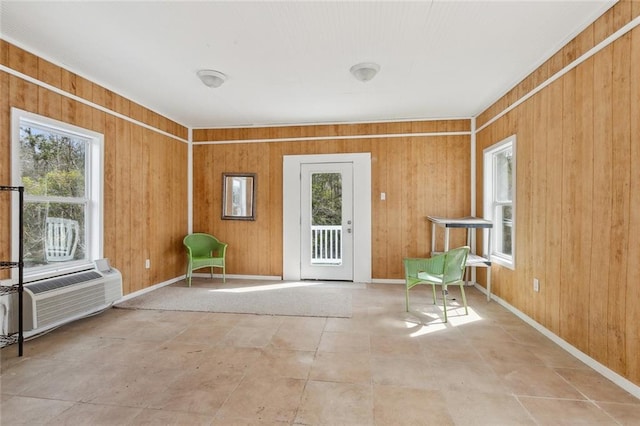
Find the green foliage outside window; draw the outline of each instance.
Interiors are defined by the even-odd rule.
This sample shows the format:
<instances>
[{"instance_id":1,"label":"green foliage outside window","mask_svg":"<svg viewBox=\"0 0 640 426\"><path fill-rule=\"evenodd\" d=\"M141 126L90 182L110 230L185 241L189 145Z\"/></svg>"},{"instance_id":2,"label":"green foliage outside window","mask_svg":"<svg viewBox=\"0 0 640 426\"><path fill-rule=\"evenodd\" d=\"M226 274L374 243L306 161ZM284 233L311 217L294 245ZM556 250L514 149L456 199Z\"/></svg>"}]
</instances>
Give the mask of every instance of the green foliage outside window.
<instances>
[{"instance_id":1,"label":"green foliage outside window","mask_svg":"<svg viewBox=\"0 0 640 426\"><path fill-rule=\"evenodd\" d=\"M74 255L75 259L85 259L85 249L84 232L86 205L85 171L87 143L84 139L33 126L22 125L20 129L20 152L22 183L25 188L24 227L24 248L26 267L47 264L44 247L46 235L45 223L47 217L57 217L78 221L80 231L78 246Z\"/></svg>"},{"instance_id":2,"label":"green foliage outside window","mask_svg":"<svg viewBox=\"0 0 640 426\"><path fill-rule=\"evenodd\" d=\"M342 182L340 173L317 173L312 175L312 225L340 225L342 221Z\"/></svg>"}]
</instances>

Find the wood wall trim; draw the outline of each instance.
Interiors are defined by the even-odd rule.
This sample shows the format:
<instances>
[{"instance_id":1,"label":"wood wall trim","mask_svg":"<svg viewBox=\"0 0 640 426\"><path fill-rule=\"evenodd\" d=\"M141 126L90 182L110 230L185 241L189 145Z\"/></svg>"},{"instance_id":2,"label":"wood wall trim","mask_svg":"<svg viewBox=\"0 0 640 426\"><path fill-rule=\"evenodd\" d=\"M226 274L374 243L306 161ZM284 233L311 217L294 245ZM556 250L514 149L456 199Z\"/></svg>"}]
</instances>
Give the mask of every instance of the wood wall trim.
<instances>
[{"instance_id":1,"label":"wood wall trim","mask_svg":"<svg viewBox=\"0 0 640 426\"><path fill-rule=\"evenodd\" d=\"M85 99L81 97L65 91L57 87L50 84L14 70L3 65L0 65L0 70L50 91L73 100L111 115L117 118L128 121L133 124L140 126L158 133L164 136L170 137L179 141L186 143L188 143L187 140L141 121L137 120L117 111Z\"/></svg>"},{"instance_id":2,"label":"wood wall trim","mask_svg":"<svg viewBox=\"0 0 640 426\"><path fill-rule=\"evenodd\" d=\"M400 121L374 123L305 125L261 127L230 128L224 129L193 129L193 143L221 141L228 143L234 141L248 142L253 141L295 141L333 139L343 139L355 137L369 138L373 135L398 135L398 137L425 134L445 134L457 133L470 134L471 128L471 119L455 119L449 120L440 119L436 120Z\"/></svg>"},{"instance_id":3,"label":"wood wall trim","mask_svg":"<svg viewBox=\"0 0 640 426\"><path fill-rule=\"evenodd\" d=\"M640 17L640 1L634 0L620 0L594 22L545 62L504 95L476 116L476 124L479 130L484 128L487 123L499 115L507 112L517 102L521 103L521 99L544 82L549 80L554 75L574 62L576 58L584 56L593 47L600 44L627 24ZM618 38L623 35L619 33ZM627 32L633 29L629 28Z\"/></svg>"},{"instance_id":4,"label":"wood wall trim","mask_svg":"<svg viewBox=\"0 0 640 426\"><path fill-rule=\"evenodd\" d=\"M418 137L458 136L471 136L471 131L464 131L462 132L444 132L422 133L388 134L355 135L353 136L327 136L296 138L269 138L263 139L241 140L211 141L194 142L193 145L229 144L240 143L261 143L284 142L309 142L327 140L342 140L365 139L376 139L380 138L387 139L395 138Z\"/></svg>"},{"instance_id":5,"label":"wood wall trim","mask_svg":"<svg viewBox=\"0 0 640 426\"><path fill-rule=\"evenodd\" d=\"M508 113L513 110L526 101L563 76L568 73L623 36L631 31L640 24L640 16L639 16L622 27L564 67L544 81L523 95L490 118L483 116L484 113L479 116L485 120L482 125L477 128L476 132L480 132Z\"/></svg>"},{"instance_id":6,"label":"wood wall trim","mask_svg":"<svg viewBox=\"0 0 640 426\"><path fill-rule=\"evenodd\" d=\"M184 126L81 77L57 65L51 63L0 38L0 50L4 53L0 58L0 70L78 102L97 109L164 135L187 143L188 129Z\"/></svg>"}]
</instances>

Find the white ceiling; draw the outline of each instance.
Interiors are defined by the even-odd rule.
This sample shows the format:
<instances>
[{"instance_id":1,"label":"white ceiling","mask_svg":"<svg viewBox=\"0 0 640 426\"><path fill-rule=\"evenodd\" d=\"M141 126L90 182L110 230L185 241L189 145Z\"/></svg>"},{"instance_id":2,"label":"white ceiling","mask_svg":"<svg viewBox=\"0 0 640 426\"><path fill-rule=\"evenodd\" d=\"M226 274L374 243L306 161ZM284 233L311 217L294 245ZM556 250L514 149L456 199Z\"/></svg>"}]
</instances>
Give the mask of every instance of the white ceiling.
<instances>
[{"instance_id":1,"label":"white ceiling","mask_svg":"<svg viewBox=\"0 0 640 426\"><path fill-rule=\"evenodd\" d=\"M0 1L0 33L4 39L106 87L184 125L195 128L314 123L364 122L392 120L471 117L480 113L610 7L615 1L588 0L512 1L277 1L138 1ZM381 70L373 80L365 83L355 80L348 70L354 64L367 61L379 63ZM229 77L224 85L216 89L206 88L195 75L198 69L217 69Z\"/></svg>"}]
</instances>

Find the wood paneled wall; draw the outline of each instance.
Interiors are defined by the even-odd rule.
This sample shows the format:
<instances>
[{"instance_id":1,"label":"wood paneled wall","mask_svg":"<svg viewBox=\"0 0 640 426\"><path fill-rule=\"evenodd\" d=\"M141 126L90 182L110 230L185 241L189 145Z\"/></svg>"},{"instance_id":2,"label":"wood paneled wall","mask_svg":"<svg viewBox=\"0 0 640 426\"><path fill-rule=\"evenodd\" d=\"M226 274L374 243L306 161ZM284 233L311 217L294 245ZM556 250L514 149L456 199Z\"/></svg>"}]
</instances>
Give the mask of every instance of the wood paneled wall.
<instances>
[{"instance_id":1,"label":"wood paneled wall","mask_svg":"<svg viewBox=\"0 0 640 426\"><path fill-rule=\"evenodd\" d=\"M411 136L406 133L469 132L470 120L455 120L400 123L308 126L217 130L194 130L194 141L235 141L227 144L194 144L194 231L210 232L229 244L227 273L276 276L282 276L282 245L283 223L282 203L283 155L297 155L371 152L372 159L372 277L380 279L398 279L403 277L402 258L408 256L426 256L430 251L431 231L426 215L457 216L469 215L470 209L470 135ZM255 222L221 220L221 177L224 172L257 172L257 216ZM244 140L301 138L300 137L332 138L327 140L269 141L254 143L239 143ZM465 236L459 235L453 243L462 244ZM386 192L386 201L380 201L380 192ZM339 136L362 136L345 140ZM400 135L404 136L374 137L381 135Z\"/></svg>"},{"instance_id":2,"label":"wood paneled wall","mask_svg":"<svg viewBox=\"0 0 640 426\"><path fill-rule=\"evenodd\" d=\"M188 129L118 95L12 45L0 39L0 64L91 102L175 136L171 137L68 97L6 72L0 72L0 184L11 184L11 137L10 108L15 107L104 134L104 254L123 275L125 295L185 273L182 240L187 231L187 162L188 144L178 138L186 138ZM10 259L10 208L5 197L0 202L0 259ZM151 259L151 269L145 269L145 259Z\"/></svg>"},{"instance_id":3,"label":"wood paneled wall","mask_svg":"<svg viewBox=\"0 0 640 426\"><path fill-rule=\"evenodd\" d=\"M636 28L620 38L478 133L477 138L477 212L482 213L482 150L512 134L517 134L517 253L515 271L494 265L492 278L493 292L583 352L640 386L640 60L640 28ZM628 22L640 13L638 2L622 1L587 29L532 75L549 76ZM527 80L482 114L478 124L486 122L535 86ZM533 292L533 277L540 279L540 292Z\"/></svg>"}]
</instances>

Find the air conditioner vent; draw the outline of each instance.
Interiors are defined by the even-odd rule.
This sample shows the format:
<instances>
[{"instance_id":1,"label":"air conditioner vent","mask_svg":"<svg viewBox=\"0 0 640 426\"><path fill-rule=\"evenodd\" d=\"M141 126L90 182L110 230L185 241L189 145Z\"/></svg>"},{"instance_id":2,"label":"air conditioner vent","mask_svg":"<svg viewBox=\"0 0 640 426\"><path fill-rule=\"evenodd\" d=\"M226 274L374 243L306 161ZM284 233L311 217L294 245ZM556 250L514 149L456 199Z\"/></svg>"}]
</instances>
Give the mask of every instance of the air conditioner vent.
<instances>
[{"instance_id":1,"label":"air conditioner vent","mask_svg":"<svg viewBox=\"0 0 640 426\"><path fill-rule=\"evenodd\" d=\"M113 268L109 268L104 270L88 269L65 275L61 275L25 284L23 296L23 323L25 336L38 334L52 328L103 310L122 297L122 276L119 271ZM19 323L18 312L18 297L12 297L6 301L0 300L0 312L3 305L10 306L7 315L8 331L13 332L17 331ZM0 321L1 328L3 321Z\"/></svg>"},{"instance_id":2,"label":"air conditioner vent","mask_svg":"<svg viewBox=\"0 0 640 426\"><path fill-rule=\"evenodd\" d=\"M54 278L46 281L27 284L28 288L35 294L42 293L48 291L55 290L76 284L93 280L102 277L98 272L92 271L87 272L67 275Z\"/></svg>"}]
</instances>

